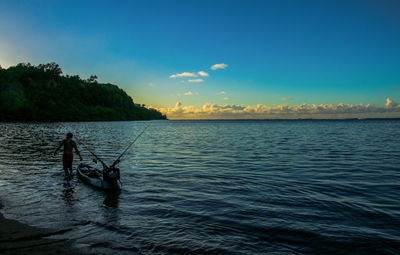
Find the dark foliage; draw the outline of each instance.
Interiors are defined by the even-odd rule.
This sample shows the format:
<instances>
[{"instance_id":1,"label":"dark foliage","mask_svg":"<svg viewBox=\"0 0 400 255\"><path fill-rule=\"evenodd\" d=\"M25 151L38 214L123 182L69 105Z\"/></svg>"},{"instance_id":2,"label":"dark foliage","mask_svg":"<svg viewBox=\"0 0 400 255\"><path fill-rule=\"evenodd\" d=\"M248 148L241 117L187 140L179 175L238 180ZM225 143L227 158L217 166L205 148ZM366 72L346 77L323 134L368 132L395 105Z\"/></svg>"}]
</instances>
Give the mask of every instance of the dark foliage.
<instances>
[{"instance_id":1,"label":"dark foliage","mask_svg":"<svg viewBox=\"0 0 400 255\"><path fill-rule=\"evenodd\" d=\"M120 120L139 120L166 119L166 116L154 109L149 109L134 103L132 99L123 90L112 84L102 84L97 82L97 76L93 75L85 81L78 76L62 76L62 71L59 65L53 62L48 64L34 66L28 63L22 63L7 69L0 69L0 121L97 121Z\"/></svg>"}]
</instances>

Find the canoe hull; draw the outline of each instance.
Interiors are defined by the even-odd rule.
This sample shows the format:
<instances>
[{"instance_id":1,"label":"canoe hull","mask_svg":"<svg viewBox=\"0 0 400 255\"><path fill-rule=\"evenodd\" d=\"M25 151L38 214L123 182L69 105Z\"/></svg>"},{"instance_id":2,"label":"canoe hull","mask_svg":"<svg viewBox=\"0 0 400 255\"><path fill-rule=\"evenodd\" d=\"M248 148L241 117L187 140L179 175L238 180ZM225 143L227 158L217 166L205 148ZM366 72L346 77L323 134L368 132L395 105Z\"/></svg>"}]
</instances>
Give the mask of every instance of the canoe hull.
<instances>
[{"instance_id":1,"label":"canoe hull","mask_svg":"<svg viewBox=\"0 0 400 255\"><path fill-rule=\"evenodd\" d=\"M77 170L77 175L81 180L90 185L96 188L104 190L121 190L122 186L119 180L115 183L113 184L108 182L103 179L102 173L99 169L95 168L92 167L86 164L81 163L78 167Z\"/></svg>"}]
</instances>

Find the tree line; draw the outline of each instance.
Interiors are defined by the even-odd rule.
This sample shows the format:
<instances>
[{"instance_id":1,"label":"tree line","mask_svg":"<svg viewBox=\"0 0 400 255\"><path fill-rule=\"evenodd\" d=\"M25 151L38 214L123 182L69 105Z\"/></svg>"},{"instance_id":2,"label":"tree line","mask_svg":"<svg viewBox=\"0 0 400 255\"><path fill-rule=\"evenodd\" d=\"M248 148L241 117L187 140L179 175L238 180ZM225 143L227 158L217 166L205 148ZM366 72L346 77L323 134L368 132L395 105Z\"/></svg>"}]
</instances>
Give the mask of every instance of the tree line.
<instances>
[{"instance_id":1,"label":"tree line","mask_svg":"<svg viewBox=\"0 0 400 255\"><path fill-rule=\"evenodd\" d=\"M54 63L42 64L35 66L28 63L23 63L4 69L0 67L0 121L105 121L166 119L166 116L154 109L147 108L143 105L135 104L131 97L124 91L117 86L109 83L105 84L97 82L97 76L93 75L87 79L82 79L77 75L72 76L68 75L64 75L59 65Z\"/></svg>"}]
</instances>

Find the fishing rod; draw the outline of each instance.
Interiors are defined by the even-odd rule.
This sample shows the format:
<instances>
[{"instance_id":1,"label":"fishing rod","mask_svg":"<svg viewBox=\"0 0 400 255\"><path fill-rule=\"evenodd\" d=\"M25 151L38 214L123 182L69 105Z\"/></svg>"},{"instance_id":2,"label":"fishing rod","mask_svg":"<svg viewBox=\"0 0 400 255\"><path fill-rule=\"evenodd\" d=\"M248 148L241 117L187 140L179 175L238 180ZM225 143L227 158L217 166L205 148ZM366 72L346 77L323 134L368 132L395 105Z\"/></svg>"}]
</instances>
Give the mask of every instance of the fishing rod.
<instances>
[{"instance_id":1,"label":"fishing rod","mask_svg":"<svg viewBox=\"0 0 400 255\"><path fill-rule=\"evenodd\" d=\"M111 168L118 164L120 161L120 159L127 151L136 141L145 131L149 126L148 124L143 130L133 141L123 152L114 162L111 166Z\"/></svg>"},{"instance_id":2,"label":"fishing rod","mask_svg":"<svg viewBox=\"0 0 400 255\"><path fill-rule=\"evenodd\" d=\"M81 145L89 152L98 160L102 163L103 167L104 168L108 168L108 166L94 153L86 147L83 143L79 142L78 141L76 138L74 139Z\"/></svg>"}]
</instances>

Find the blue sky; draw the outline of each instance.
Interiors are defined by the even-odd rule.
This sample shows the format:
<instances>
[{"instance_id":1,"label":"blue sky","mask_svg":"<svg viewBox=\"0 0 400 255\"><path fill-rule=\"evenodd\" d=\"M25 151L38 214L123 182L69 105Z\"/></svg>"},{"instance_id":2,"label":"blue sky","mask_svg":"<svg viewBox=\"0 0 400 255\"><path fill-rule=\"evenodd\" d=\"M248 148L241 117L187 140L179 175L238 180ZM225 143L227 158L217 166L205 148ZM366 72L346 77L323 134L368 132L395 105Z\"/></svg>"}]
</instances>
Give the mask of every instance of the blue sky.
<instances>
[{"instance_id":1,"label":"blue sky","mask_svg":"<svg viewBox=\"0 0 400 255\"><path fill-rule=\"evenodd\" d=\"M174 107L178 101L183 105L201 108L205 103L247 106L260 104L269 107L285 104L292 106L303 104L371 104L383 107L388 97L400 102L400 1L286 1L112 1L11 1L0 0L0 65L6 67L20 62L43 63L53 61L59 63L66 74L78 74L85 78L93 74L99 75L99 81L117 84L131 95L136 102L162 108ZM171 75L185 72L195 73L197 77L170 78ZM212 70L211 65L225 63L227 68ZM210 76L200 76L199 71L205 71ZM188 82L192 79L202 79L202 82Z\"/></svg>"}]
</instances>

